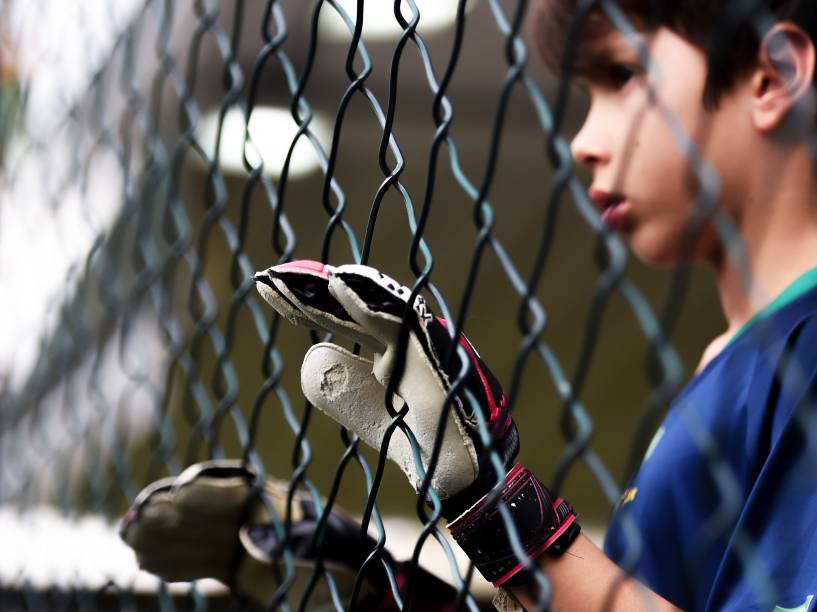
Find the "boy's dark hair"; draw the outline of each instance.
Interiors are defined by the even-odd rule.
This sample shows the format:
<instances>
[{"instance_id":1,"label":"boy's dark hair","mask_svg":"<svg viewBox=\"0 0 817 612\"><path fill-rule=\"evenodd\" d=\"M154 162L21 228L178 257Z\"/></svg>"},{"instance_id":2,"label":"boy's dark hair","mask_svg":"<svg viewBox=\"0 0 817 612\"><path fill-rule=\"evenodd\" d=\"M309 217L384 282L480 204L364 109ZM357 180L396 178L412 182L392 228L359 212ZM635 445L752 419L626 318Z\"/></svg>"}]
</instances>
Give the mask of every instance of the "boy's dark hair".
<instances>
[{"instance_id":1,"label":"boy's dark hair","mask_svg":"<svg viewBox=\"0 0 817 612\"><path fill-rule=\"evenodd\" d=\"M636 27L649 31L664 25L707 53L709 68L703 104L710 109L717 107L721 97L755 66L762 32L773 22L790 21L800 25L817 44L817 0L615 0L615 4L624 12ZM604 14L602 1L591 2L579 0L537 0L533 25L537 45L546 64L558 72L561 68L571 26L580 16L580 7L592 5L581 31L582 41L590 41L604 31L608 31L612 24ZM583 55L582 43L576 49L574 69L579 72L592 72L591 59Z\"/></svg>"}]
</instances>

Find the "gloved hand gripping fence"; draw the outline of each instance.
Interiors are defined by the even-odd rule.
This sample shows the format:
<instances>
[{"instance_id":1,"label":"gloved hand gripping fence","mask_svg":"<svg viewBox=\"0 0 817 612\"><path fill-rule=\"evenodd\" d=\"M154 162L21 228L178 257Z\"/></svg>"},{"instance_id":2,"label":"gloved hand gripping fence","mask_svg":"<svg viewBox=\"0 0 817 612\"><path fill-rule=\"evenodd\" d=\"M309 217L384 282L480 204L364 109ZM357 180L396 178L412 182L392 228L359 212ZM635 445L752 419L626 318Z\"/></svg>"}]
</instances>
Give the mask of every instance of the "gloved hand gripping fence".
<instances>
[{"instance_id":1,"label":"gloved hand gripping fence","mask_svg":"<svg viewBox=\"0 0 817 612\"><path fill-rule=\"evenodd\" d=\"M404 369L392 404L399 411L405 403L409 408L404 420L417 440L424 469L428 466L446 397L462 366L459 355L464 352L469 362L462 387L453 396L444 431L440 455L430 482L442 501L442 515L450 522L452 534L487 579L501 585L524 568L510 547L500 512L487 495L502 477L504 481L496 496L506 502L527 551L532 559L549 549L561 553L580 531L571 506L562 500L554 500L545 487L523 467L511 465L519 449L518 431L506 407L502 388L464 335L458 341L463 351L456 351L448 370L443 365L453 342L444 320L433 316L423 298L418 296L409 307L410 290L371 267L360 265L331 266L304 260L275 266L254 276L260 293L283 317L296 324L344 335L374 352L372 361L331 343L316 344L306 353L301 370L301 385L310 402L378 451L393 417L386 408L385 393L397 354L401 323L406 316L410 329ZM401 468L417 490L422 483L409 442L401 432L393 434L386 452ZM480 436L478 420L483 419L494 440L492 445L502 458L503 472L497 476ZM470 397L476 399L477 415Z\"/></svg>"},{"instance_id":2,"label":"gloved hand gripping fence","mask_svg":"<svg viewBox=\"0 0 817 612\"><path fill-rule=\"evenodd\" d=\"M311 497L301 490L295 490L290 508L290 529L284 542L268 508L270 503L280 522L286 516L290 483L268 479L256 490L257 476L239 460L215 460L189 466L181 475L156 481L141 492L121 522L120 535L136 554L140 567L171 582L214 578L230 586L234 592L265 608L271 607L278 587L287 576L284 560L285 550L292 555L296 572L286 594L293 602L302 597L319 554L324 568L332 572L341 598L350 598L357 572L377 543L369 537L361 538L359 523L334 508L325 519L319 550L314 547L320 517ZM387 576L382 567L371 566L364 577L363 591L358 600L365 609L390 609L391 591ZM380 557L398 575L408 573L407 562L397 562L384 549ZM330 594L312 592L311 606L335 609L326 601ZM445 593L446 585L429 576L423 576L432 593Z\"/></svg>"}]
</instances>

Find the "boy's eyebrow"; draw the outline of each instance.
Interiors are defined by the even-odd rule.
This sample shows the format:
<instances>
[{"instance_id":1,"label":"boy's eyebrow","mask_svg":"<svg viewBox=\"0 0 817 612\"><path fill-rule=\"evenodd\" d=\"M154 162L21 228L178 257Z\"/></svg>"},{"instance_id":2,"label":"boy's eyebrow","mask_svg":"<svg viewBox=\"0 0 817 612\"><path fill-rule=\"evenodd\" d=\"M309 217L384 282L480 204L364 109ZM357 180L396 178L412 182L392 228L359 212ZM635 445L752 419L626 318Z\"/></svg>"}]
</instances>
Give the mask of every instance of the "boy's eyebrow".
<instances>
[{"instance_id":1,"label":"boy's eyebrow","mask_svg":"<svg viewBox=\"0 0 817 612\"><path fill-rule=\"evenodd\" d=\"M586 80L593 80L602 76L614 65L622 63L633 63L642 64L642 59L638 50L637 42L613 33L599 37L592 42L585 44L581 44L577 47L570 71L574 78Z\"/></svg>"}]
</instances>

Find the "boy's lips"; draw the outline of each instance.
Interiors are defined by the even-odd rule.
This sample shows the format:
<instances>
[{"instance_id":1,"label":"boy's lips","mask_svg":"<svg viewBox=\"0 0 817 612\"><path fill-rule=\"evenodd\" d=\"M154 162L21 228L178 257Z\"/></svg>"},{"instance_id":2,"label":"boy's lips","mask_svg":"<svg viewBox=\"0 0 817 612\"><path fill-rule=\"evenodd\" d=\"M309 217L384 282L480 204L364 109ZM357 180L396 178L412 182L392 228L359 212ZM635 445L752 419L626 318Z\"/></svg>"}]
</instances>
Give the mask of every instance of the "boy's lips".
<instances>
[{"instance_id":1,"label":"boy's lips","mask_svg":"<svg viewBox=\"0 0 817 612\"><path fill-rule=\"evenodd\" d=\"M610 230L615 231L621 231L625 230L628 224L630 207L628 201L623 201L609 206L602 212L602 219Z\"/></svg>"},{"instance_id":2,"label":"boy's lips","mask_svg":"<svg viewBox=\"0 0 817 612\"><path fill-rule=\"evenodd\" d=\"M630 202L622 195L594 188L587 191L589 199L598 207L602 214L602 219L610 230L615 231L624 230L627 224L630 212Z\"/></svg>"}]
</instances>

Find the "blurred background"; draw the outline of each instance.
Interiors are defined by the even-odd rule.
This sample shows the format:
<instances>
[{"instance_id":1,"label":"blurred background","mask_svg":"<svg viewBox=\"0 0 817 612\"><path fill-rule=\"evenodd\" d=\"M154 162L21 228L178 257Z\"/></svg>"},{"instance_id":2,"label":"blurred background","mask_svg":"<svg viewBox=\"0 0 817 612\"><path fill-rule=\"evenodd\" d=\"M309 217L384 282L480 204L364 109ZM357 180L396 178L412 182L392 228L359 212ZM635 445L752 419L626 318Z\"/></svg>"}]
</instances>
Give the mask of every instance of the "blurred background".
<instances>
[{"instance_id":1,"label":"blurred background","mask_svg":"<svg viewBox=\"0 0 817 612\"><path fill-rule=\"evenodd\" d=\"M506 388L521 374L513 410L523 438L519 459L549 484L562 464L563 494L578 508L584 524L600 537L627 472L658 424L644 415L656 387L688 379L705 345L724 326L706 271L649 270L632 260L625 263L626 290L598 293L610 259L592 222L571 191L554 197L554 160L542 109L552 110L560 82L541 67L527 26L513 34L514 15L527 4L500 0L468 1L459 45L455 0L418 0L420 44L404 34L390 2L366 2L361 43L349 53L352 35L340 12L354 19L356 2L108 0L2 0L0 9L0 297L0 534L29 533L19 525L44 508L76 522L94 515L115 548L114 524L145 484L210 457L249 457L278 479L307 478L324 496L329 492L346 446L337 425L306 405L297 382L301 358L315 337L278 320L253 290L250 273L286 259L310 258L337 264L366 261L410 286L418 272L411 264L416 216L428 205L423 249L413 260L431 266L432 305L455 318L464 310L464 330ZM0 580L4 589L71 588L82 568L50 569L32 581L38 559L0 551ZM382 514L422 527L416 515L416 495L397 468L389 464L375 501ZM532 353L521 363L523 288L533 277L545 324ZM564 463L573 428L564 399L569 388L593 424L588 452ZM344 471L336 502L353 515L362 515L369 496L363 470L354 464ZM671 374L656 365L653 327L669 309L680 313L667 333L680 369ZM456 48L460 53L445 94L452 110L448 122L435 115L434 92ZM572 93L557 136L569 142L586 112L582 97ZM93 585L131 589L133 560L120 550L124 583L101 570ZM539 274L534 264L550 230L554 239ZM432 161L435 134L445 122L449 138ZM362 448L359 453L374 469L378 453ZM478 255L474 285L466 280ZM682 291L670 291L677 279L686 278ZM391 139L382 143L388 117Z\"/></svg>"}]
</instances>

